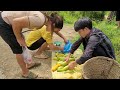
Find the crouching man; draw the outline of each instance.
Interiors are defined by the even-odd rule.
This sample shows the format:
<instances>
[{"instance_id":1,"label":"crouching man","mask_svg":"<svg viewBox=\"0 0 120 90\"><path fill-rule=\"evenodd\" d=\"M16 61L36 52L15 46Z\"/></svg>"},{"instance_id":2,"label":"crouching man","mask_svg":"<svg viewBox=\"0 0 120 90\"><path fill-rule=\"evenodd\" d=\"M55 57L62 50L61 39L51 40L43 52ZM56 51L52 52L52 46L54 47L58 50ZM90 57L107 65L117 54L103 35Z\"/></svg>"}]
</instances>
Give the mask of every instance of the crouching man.
<instances>
[{"instance_id":1,"label":"crouching man","mask_svg":"<svg viewBox=\"0 0 120 90\"><path fill-rule=\"evenodd\" d=\"M92 27L92 21L88 18L82 18L84 19L80 19L75 22L74 27L75 31L78 32L81 37L72 45L71 50L67 57L66 58L66 62L70 61L69 60L70 55L74 53L75 49L76 51L77 49L81 44L82 42L84 49L84 51L82 56L78 59L77 60L70 63L69 63L68 67L69 65L69 69L74 69L74 68L78 63L79 65L84 63L89 59L93 57L99 56L103 56L108 57L113 59L117 59L115 57L115 53L111 42L110 40L103 32L98 29Z\"/></svg>"}]
</instances>

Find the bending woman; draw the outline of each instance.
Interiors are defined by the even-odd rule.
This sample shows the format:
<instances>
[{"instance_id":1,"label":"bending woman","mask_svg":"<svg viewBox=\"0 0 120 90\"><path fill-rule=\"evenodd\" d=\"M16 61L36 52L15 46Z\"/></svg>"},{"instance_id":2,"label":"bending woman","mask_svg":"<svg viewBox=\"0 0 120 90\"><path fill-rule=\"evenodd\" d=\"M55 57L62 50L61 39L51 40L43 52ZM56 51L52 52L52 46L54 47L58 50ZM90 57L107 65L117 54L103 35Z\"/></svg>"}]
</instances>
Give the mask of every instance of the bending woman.
<instances>
[{"instance_id":1,"label":"bending woman","mask_svg":"<svg viewBox=\"0 0 120 90\"><path fill-rule=\"evenodd\" d=\"M67 43L67 39L59 32L63 27L63 18L56 13L52 13L50 17L48 16L46 17L48 17L44 26L40 29L35 29L29 33L27 37L26 38L26 42L28 49L33 50L34 50L38 49L36 53L35 52L34 57L39 58L48 58L48 57L45 53L41 53L44 51L48 49L53 50L63 50L63 47L59 47L54 45L53 43L52 36L53 38L53 34L54 32L63 39L65 43ZM49 21L52 21L54 24L50 27L53 29L49 29L47 26L49 25Z\"/></svg>"}]
</instances>

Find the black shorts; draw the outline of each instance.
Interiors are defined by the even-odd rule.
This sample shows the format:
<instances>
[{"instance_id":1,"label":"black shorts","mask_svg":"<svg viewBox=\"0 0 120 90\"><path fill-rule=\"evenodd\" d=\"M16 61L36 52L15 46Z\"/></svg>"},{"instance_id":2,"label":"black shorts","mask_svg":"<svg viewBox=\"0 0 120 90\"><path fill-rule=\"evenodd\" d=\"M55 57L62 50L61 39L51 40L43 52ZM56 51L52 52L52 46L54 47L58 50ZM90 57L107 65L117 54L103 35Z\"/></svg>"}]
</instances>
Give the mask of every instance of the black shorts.
<instances>
[{"instance_id":1,"label":"black shorts","mask_svg":"<svg viewBox=\"0 0 120 90\"><path fill-rule=\"evenodd\" d=\"M5 42L9 45L11 49L14 54L22 54L23 50L22 52L22 48L17 41L13 31L12 26L11 26L4 21L1 16L1 12L0 15L0 35Z\"/></svg>"},{"instance_id":2,"label":"black shorts","mask_svg":"<svg viewBox=\"0 0 120 90\"><path fill-rule=\"evenodd\" d=\"M42 38L41 38L38 40L29 47L27 48L30 50L35 50L39 48L39 46L40 48L42 44L46 42L47 41Z\"/></svg>"},{"instance_id":3,"label":"black shorts","mask_svg":"<svg viewBox=\"0 0 120 90\"><path fill-rule=\"evenodd\" d=\"M116 21L120 21L120 11L116 11Z\"/></svg>"}]
</instances>

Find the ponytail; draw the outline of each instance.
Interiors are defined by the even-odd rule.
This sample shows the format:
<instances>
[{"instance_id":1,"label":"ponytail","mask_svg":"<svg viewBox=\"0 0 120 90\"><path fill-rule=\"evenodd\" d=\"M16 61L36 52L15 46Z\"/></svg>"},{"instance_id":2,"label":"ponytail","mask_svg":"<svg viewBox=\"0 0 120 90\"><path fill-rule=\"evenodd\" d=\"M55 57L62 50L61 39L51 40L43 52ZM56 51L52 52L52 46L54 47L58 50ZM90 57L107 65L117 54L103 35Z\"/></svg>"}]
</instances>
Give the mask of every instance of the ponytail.
<instances>
[{"instance_id":1,"label":"ponytail","mask_svg":"<svg viewBox=\"0 0 120 90\"><path fill-rule=\"evenodd\" d=\"M52 13L50 16L50 20L53 22L51 23L55 23L55 22L57 18L58 14L55 12L56 13Z\"/></svg>"},{"instance_id":2,"label":"ponytail","mask_svg":"<svg viewBox=\"0 0 120 90\"><path fill-rule=\"evenodd\" d=\"M49 18L53 24L54 22L55 24L55 28L59 28L62 29L63 27L63 17L58 15L56 11L55 13L52 13Z\"/></svg>"}]
</instances>

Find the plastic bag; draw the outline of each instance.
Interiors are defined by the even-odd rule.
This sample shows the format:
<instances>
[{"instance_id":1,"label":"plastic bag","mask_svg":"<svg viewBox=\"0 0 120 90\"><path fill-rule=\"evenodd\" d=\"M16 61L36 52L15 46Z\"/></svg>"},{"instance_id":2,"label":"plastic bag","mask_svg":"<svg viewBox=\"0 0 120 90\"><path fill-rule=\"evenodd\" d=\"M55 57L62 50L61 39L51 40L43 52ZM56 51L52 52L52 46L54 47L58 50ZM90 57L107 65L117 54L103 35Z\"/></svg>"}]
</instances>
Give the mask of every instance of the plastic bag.
<instances>
[{"instance_id":1,"label":"plastic bag","mask_svg":"<svg viewBox=\"0 0 120 90\"><path fill-rule=\"evenodd\" d=\"M27 47L22 47L23 51L22 56L23 54L24 62L29 64L32 63L32 57Z\"/></svg>"},{"instance_id":2,"label":"plastic bag","mask_svg":"<svg viewBox=\"0 0 120 90\"><path fill-rule=\"evenodd\" d=\"M65 44L64 48L63 53L69 53L71 49L72 45L72 43L68 40L67 44Z\"/></svg>"}]
</instances>

